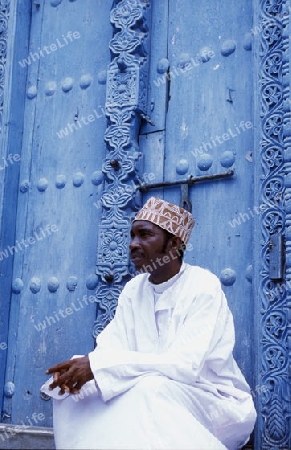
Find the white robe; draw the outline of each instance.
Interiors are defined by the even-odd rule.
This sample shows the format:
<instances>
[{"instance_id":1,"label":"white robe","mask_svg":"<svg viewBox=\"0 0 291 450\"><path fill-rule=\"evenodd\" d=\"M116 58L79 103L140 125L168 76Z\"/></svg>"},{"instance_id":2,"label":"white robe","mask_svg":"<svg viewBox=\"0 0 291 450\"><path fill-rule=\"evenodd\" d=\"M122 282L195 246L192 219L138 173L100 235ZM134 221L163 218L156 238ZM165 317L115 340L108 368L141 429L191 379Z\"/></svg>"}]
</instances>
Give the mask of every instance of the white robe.
<instances>
[{"instance_id":1,"label":"white robe","mask_svg":"<svg viewBox=\"0 0 291 450\"><path fill-rule=\"evenodd\" d=\"M98 335L96 349L89 354L90 365L95 379L85 384L79 394L63 396L54 395L54 428L56 449L157 449L180 450L184 449L201 450L236 450L245 444L254 426L256 415L249 387L232 356L234 341L233 319L219 281L216 276L204 269L183 263L179 273L167 282L156 286L149 282L149 274L138 275L127 283L120 296L114 320Z\"/></svg>"}]
</instances>

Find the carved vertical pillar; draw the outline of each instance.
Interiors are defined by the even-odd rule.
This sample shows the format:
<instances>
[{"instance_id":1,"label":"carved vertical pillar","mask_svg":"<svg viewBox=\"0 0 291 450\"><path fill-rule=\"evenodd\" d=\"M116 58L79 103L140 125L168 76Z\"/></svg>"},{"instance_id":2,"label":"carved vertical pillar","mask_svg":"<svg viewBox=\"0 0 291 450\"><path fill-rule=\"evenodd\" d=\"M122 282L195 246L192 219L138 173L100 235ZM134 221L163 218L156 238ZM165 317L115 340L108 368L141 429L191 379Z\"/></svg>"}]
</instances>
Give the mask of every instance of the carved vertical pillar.
<instances>
[{"instance_id":1,"label":"carved vertical pillar","mask_svg":"<svg viewBox=\"0 0 291 450\"><path fill-rule=\"evenodd\" d=\"M0 133L2 126L3 106L4 100L4 81L6 61L7 51L7 42L8 34L7 36L8 23L10 8L10 0L0 0Z\"/></svg>"},{"instance_id":2,"label":"carved vertical pillar","mask_svg":"<svg viewBox=\"0 0 291 450\"><path fill-rule=\"evenodd\" d=\"M256 397L258 413L257 442L256 448L265 450L286 449L290 448L290 413L291 401L290 376L290 317L291 295L291 141L289 88L290 84L289 63L289 3L284 0L260 0L259 47L259 112L259 139L258 144L261 152L262 174L260 185L260 201L268 206L261 219L261 259L258 263L260 270L259 298L257 315L258 323L258 375L257 386L262 388ZM271 235L282 231L286 239L287 258L286 263L286 279L283 283L270 281L269 268L270 264L269 247Z\"/></svg>"},{"instance_id":3,"label":"carved vertical pillar","mask_svg":"<svg viewBox=\"0 0 291 450\"><path fill-rule=\"evenodd\" d=\"M112 59L107 74L106 115L108 119L108 127L105 134L105 140L107 147L107 152L102 171L105 175L105 186L101 200L103 208L101 223L99 227L99 233L97 257L97 273L99 277L99 284L96 295L98 311L93 333L95 337L102 330L113 317L120 291L124 283L129 277L129 260L128 256L129 232L133 212L139 207L134 180L139 169L139 160L141 156L138 146L138 138L141 118L145 111L146 106L147 72L147 60L146 53L149 0L116 0L111 13L111 22L114 27L114 35L110 42L110 49L112 53Z\"/></svg>"}]
</instances>

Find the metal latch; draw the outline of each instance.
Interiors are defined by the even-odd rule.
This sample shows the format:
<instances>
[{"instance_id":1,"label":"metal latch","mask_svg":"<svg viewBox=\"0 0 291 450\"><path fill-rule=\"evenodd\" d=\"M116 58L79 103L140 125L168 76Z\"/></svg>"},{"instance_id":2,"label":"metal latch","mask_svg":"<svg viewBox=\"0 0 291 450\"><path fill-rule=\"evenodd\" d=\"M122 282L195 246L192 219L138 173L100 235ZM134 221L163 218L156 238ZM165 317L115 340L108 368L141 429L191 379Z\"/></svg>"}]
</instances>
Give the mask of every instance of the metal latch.
<instances>
[{"instance_id":1,"label":"metal latch","mask_svg":"<svg viewBox=\"0 0 291 450\"><path fill-rule=\"evenodd\" d=\"M278 281L284 279L284 266L285 262L284 251L284 245L282 233L279 233L271 235L269 245L269 255L270 259L269 272L270 279L274 281Z\"/></svg>"},{"instance_id":2,"label":"metal latch","mask_svg":"<svg viewBox=\"0 0 291 450\"><path fill-rule=\"evenodd\" d=\"M192 211L192 205L189 199L188 193L189 187L199 182L204 182L232 177L236 171L234 169L230 169L226 172L210 175L204 175L195 177L191 175L186 179L179 180L173 181L165 181L156 183L148 184L143 182L139 179L137 180L139 184L136 188L142 192L146 192L151 189L167 187L181 185L181 197L180 206L186 209L190 212Z\"/></svg>"}]
</instances>

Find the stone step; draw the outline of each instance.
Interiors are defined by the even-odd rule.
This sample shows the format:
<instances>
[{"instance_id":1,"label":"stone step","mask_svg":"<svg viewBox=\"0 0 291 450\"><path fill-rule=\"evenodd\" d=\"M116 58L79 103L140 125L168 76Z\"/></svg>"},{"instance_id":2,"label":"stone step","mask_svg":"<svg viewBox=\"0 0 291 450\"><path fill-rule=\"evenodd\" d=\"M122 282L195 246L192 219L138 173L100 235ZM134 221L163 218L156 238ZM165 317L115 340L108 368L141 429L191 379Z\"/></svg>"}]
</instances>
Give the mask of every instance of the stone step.
<instances>
[{"instance_id":1,"label":"stone step","mask_svg":"<svg viewBox=\"0 0 291 450\"><path fill-rule=\"evenodd\" d=\"M32 450L55 449L53 432L52 428L42 427L37 427L20 425L16 425L0 424L0 449L9 450L19 449L24 450L28 449Z\"/></svg>"}]
</instances>

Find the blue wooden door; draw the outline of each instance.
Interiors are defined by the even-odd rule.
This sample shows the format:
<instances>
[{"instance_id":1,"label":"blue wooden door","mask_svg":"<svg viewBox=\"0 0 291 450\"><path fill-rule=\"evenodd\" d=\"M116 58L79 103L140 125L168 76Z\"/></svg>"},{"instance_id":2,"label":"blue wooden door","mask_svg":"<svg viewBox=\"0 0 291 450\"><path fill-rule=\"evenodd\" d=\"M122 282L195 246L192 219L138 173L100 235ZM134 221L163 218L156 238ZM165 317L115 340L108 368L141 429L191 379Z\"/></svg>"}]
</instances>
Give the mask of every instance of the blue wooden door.
<instances>
[{"instance_id":1,"label":"blue wooden door","mask_svg":"<svg viewBox=\"0 0 291 450\"><path fill-rule=\"evenodd\" d=\"M26 22L14 23L18 49L14 55L15 89L19 90L18 83L22 82L22 95L17 103L14 97L14 107L24 107L19 113L20 122L15 124L22 135L18 148L8 144L7 153L20 155L21 163L7 168L8 177L18 168L19 181L14 175L14 182L7 191L7 203L2 222L7 215L14 219L5 224L1 242L1 264L5 264L6 270L2 271L1 301L10 315L3 322L1 342L9 345L0 351L6 366L0 368L5 377L2 418L5 423L45 426L51 425L51 402L39 396L40 385L47 379L44 373L46 367L73 354L84 354L94 348L92 328L96 313L94 292L97 282L96 269L97 228L101 210L99 200L102 189L102 162L104 155L104 134L106 123L104 114L106 71L110 58L108 45L112 32L109 19L111 2L83 0L79 2L53 0L41 2L19 2L13 9L14 19L24 15ZM32 413L42 414L33 420ZM12 86L10 102L14 92ZM11 210L15 208L14 218Z\"/></svg>"},{"instance_id":2,"label":"blue wooden door","mask_svg":"<svg viewBox=\"0 0 291 450\"><path fill-rule=\"evenodd\" d=\"M49 364L77 353L84 353L93 348L92 324L96 335L112 317L120 289L129 276L128 253L128 231L133 214L151 194L192 208L197 223L185 257L187 262L207 267L219 276L234 316L237 339L235 355L251 387L258 407L257 448L287 449L290 442L290 401L288 387L288 320L290 297L290 135L288 2L275 0L194 2L189 0L116 0L112 2L52 0L8 2L1 2L0 95L5 170L0 170L1 257L1 282L0 340L1 382L5 379L1 419L6 422L30 424L33 412L44 411L44 417L31 425L51 425L51 403L39 396L39 387L45 378L43 371ZM286 242L286 276L270 278L270 249L271 235L285 232ZM150 190L140 196L140 185L167 181L167 187ZM180 187L172 184L190 177L201 179L191 186ZM21 164L16 165L13 156L20 154ZM8 17L12 36L8 38ZM94 266L97 247L97 272ZM3 102L4 87L8 94Z\"/></svg>"},{"instance_id":3,"label":"blue wooden door","mask_svg":"<svg viewBox=\"0 0 291 450\"><path fill-rule=\"evenodd\" d=\"M148 108L153 125L147 124L142 131L141 147L144 155L144 172L157 182L165 180L171 182L185 179L191 175L195 177L218 176L234 169L235 175L223 179L219 178L195 184L187 190L175 186L152 190L147 195L161 195L167 200L187 206L187 198L197 221L185 261L208 268L219 276L234 315L237 340L235 352L241 368L250 383L254 387L254 356L251 343L253 338L254 320L254 301L251 282L252 274L252 247L254 216L261 211L253 196L252 182L253 178L253 104L252 99L253 81L251 41L252 15L252 1L199 3L171 1L154 3L151 50L152 54L150 83L148 97Z\"/></svg>"}]
</instances>

